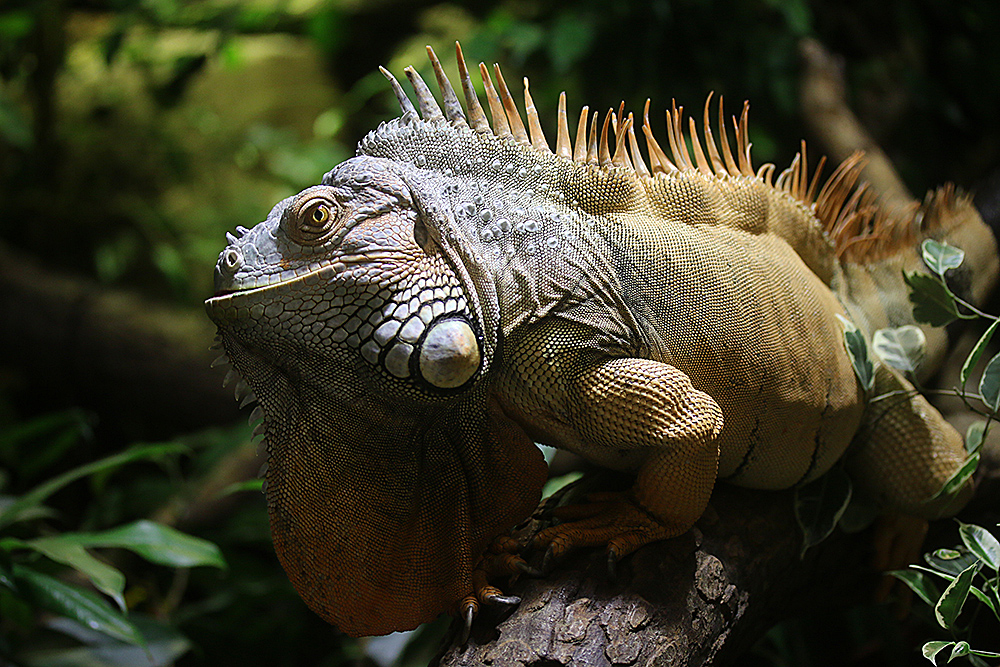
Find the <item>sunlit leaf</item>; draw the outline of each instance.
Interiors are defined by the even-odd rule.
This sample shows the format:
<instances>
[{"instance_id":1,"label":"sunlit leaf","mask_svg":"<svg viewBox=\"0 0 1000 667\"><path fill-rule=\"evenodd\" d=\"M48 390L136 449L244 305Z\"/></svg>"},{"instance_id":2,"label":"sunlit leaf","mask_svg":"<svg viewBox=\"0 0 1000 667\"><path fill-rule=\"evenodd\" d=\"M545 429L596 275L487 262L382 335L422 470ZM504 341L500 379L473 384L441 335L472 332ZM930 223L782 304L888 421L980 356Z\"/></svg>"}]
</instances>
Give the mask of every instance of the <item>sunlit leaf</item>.
<instances>
[{"instance_id":1,"label":"sunlit leaf","mask_svg":"<svg viewBox=\"0 0 1000 667\"><path fill-rule=\"evenodd\" d=\"M948 661L949 663L956 658L968 655L970 651L970 647L968 643L964 641L958 641L952 649Z\"/></svg>"},{"instance_id":2,"label":"sunlit leaf","mask_svg":"<svg viewBox=\"0 0 1000 667\"><path fill-rule=\"evenodd\" d=\"M98 560L81 546L70 539L72 532L57 536L40 538L23 542L24 545L43 554L54 561L70 566L85 575L97 589L111 597L122 611L127 611L124 599L125 576L117 569Z\"/></svg>"},{"instance_id":3,"label":"sunlit leaf","mask_svg":"<svg viewBox=\"0 0 1000 667\"><path fill-rule=\"evenodd\" d=\"M910 288L909 298L913 305L913 316L916 321L934 326L944 326L959 318L956 302L951 294L940 280L930 275L919 272L904 272L904 280Z\"/></svg>"},{"instance_id":4,"label":"sunlit leaf","mask_svg":"<svg viewBox=\"0 0 1000 667\"><path fill-rule=\"evenodd\" d=\"M1000 570L1000 543L988 530L976 525L959 522L959 532L962 540L966 547L981 560L986 566L995 571Z\"/></svg>"},{"instance_id":5,"label":"sunlit leaf","mask_svg":"<svg viewBox=\"0 0 1000 667\"><path fill-rule=\"evenodd\" d=\"M912 325L907 325L898 328L880 329L875 332L872 338L872 345L875 352L884 363L898 370L905 372L915 372L924 359L925 335L919 327Z\"/></svg>"},{"instance_id":6,"label":"sunlit leaf","mask_svg":"<svg viewBox=\"0 0 1000 667\"><path fill-rule=\"evenodd\" d=\"M960 379L963 389L967 382L972 369L977 365L993 335L1000 323L1000 319L996 319L981 336L963 364L960 375Z\"/></svg>"},{"instance_id":7,"label":"sunlit leaf","mask_svg":"<svg viewBox=\"0 0 1000 667\"><path fill-rule=\"evenodd\" d=\"M933 239L925 239L921 245L922 255L925 263L931 271L943 277L946 272L961 265L964 259L965 254L963 250L943 242L939 242Z\"/></svg>"},{"instance_id":8,"label":"sunlit leaf","mask_svg":"<svg viewBox=\"0 0 1000 667\"><path fill-rule=\"evenodd\" d=\"M968 456L962 466L956 470L950 478L945 483L941 489L933 498L936 499L951 496L958 492L963 487L976 471L980 460L980 454L977 452Z\"/></svg>"},{"instance_id":9,"label":"sunlit leaf","mask_svg":"<svg viewBox=\"0 0 1000 667\"><path fill-rule=\"evenodd\" d=\"M68 534L66 539L82 546L93 547L115 547L127 549L154 563L174 567L210 566L224 568L225 562L217 546L210 542L181 532L173 528L149 521L142 520L101 532Z\"/></svg>"},{"instance_id":10,"label":"sunlit leaf","mask_svg":"<svg viewBox=\"0 0 1000 667\"><path fill-rule=\"evenodd\" d=\"M934 608L935 617L942 627L949 630L953 629L956 620L961 612L968 595L973 579L981 565L977 562L967 568L949 584L941 596Z\"/></svg>"},{"instance_id":11,"label":"sunlit leaf","mask_svg":"<svg viewBox=\"0 0 1000 667\"><path fill-rule=\"evenodd\" d=\"M870 392L874 384L874 369L863 334L857 328L848 318L837 315L844 328L844 343L853 367L858 378L866 392Z\"/></svg>"},{"instance_id":12,"label":"sunlit leaf","mask_svg":"<svg viewBox=\"0 0 1000 667\"><path fill-rule=\"evenodd\" d=\"M954 644L954 642L946 641L932 641L924 644L922 648L922 653L924 657L928 659L931 663L936 665L935 658L940 652Z\"/></svg>"},{"instance_id":13,"label":"sunlit leaf","mask_svg":"<svg viewBox=\"0 0 1000 667\"><path fill-rule=\"evenodd\" d=\"M908 570L898 570L887 572L891 575L902 581L912 590L927 604L933 607L940 597L940 592L933 580L924 573L912 569Z\"/></svg>"},{"instance_id":14,"label":"sunlit leaf","mask_svg":"<svg viewBox=\"0 0 1000 667\"><path fill-rule=\"evenodd\" d=\"M19 588L25 591L38 606L53 613L71 618L90 628L131 644L143 644L143 638L134 625L119 612L114 609L101 597L90 591L75 587L49 576L20 565L15 565L12 571L14 579Z\"/></svg>"},{"instance_id":15,"label":"sunlit leaf","mask_svg":"<svg viewBox=\"0 0 1000 667\"><path fill-rule=\"evenodd\" d=\"M818 479L796 489L794 508L797 521L804 535L802 555L812 546L818 544L828 537L845 511L851 499L852 491L850 478L842 467L835 467Z\"/></svg>"},{"instance_id":16,"label":"sunlit leaf","mask_svg":"<svg viewBox=\"0 0 1000 667\"><path fill-rule=\"evenodd\" d=\"M987 364L980 382L979 390L983 401L990 410L995 413L1000 409L1000 353L997 353Z\"/></svg>"}]
</instances>

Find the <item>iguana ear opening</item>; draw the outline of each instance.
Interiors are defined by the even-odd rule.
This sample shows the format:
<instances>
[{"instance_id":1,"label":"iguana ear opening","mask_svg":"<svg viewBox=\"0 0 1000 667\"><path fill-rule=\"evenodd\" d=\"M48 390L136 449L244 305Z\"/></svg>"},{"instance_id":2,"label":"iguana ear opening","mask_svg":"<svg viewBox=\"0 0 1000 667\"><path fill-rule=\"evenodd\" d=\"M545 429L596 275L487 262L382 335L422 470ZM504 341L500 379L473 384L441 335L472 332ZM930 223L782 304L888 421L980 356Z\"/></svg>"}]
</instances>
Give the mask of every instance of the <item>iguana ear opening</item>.
<instances>
[{"instance_id":1,"label":"iguana ear opening","mask_svg":"<svg viewBox=\"0 0 1000 667\"><path fill-rule=\"evenodd\" d=\"M358 406L354 423L315 414L298 419L294 434L269 433L272 443L267 479L270 520L275 549L293 585L312 610L350 636L365 636L407 630L455 608L462 598L472 592L471 571L491 540L529 515L536 506L547 471L539 451L521 429L493 405L485 406L479 393L477 401L465 400L435 415L408 419L377 405Z\"/></svg>"}]
</instances>

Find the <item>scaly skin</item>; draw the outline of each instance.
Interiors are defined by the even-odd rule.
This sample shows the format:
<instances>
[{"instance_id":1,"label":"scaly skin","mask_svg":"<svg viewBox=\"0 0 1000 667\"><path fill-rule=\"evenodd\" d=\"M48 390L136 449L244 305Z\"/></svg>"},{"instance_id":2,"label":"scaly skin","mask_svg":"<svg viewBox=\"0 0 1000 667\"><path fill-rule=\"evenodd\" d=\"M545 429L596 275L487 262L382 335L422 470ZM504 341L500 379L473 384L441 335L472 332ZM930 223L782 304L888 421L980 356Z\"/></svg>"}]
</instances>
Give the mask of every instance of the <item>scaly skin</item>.
<instances>
[{"instance_id":1,"label":"scaly skin","mask_svg":"<svg viewBox=\"0 0 1000 667\"><path fill-rule=\"evenodd\" d=\"M921 270L913 215L874 215L867 200L845 204L857 167L846 165L818 197L803 160L772 183L773 167L750 169L745 112L737 128L736 159L727 138L686 151L679 112L668 113L669 159L645 124L652 169L640 157L630 117L614 119L615 154L608 149L608 119L599 138L597 116L588 136L584 115L575 149L570 149L565 115L560 116L556 155L547 149L528 97L529 137L497 70L499 95L488 85L494 130L471 93L464 113L433 57L445 103L444 114L411 69L422 119L393 80L404 114L364 138L355 157L335 167L320 184L278 204L264 222L231 238L217 265L217 295L206 303L229 359L260 402L268 450L267 497L276 550L293 583L313 610L348 634L365 635L404 630L460 606L465 614L499 594L486 580L497 559L480 560L493 540L530 514L538 500L546 469L532 441L570 449L601 465L636 473L631 491L561 512L565 522L540 534L536 544L557 554L575 546L606 545L612 558L687 530L703 513L717 478L762 489L787 488L825 473L859 436L848 462L867 493L888 508L928 517L956 509L967 496L928 502L965 458L960 436L919 396L868 406L843 345L842 316L866 331L912 322L900 269ZM971 252L964 284L971 299L983 299L997 276L996 248L991 235L965 200L941 192L920 210L924 233L953 240ZM880 366L876 390L910 389L906 381ZM928 356L938 359L946 341L938 335Z\"/></svg>"}]
</instances>

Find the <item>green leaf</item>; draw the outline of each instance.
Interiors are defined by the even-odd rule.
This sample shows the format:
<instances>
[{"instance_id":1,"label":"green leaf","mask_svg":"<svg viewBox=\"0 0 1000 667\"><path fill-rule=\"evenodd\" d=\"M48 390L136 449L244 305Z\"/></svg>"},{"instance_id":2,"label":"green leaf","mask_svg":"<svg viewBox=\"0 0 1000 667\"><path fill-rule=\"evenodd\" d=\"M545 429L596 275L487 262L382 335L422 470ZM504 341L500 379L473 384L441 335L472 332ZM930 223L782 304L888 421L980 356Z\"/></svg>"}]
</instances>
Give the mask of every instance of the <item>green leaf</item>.
<instances>
[{"instance_id":1,"label":"green leaf","mask_svg":"<svg viewBox=\"0 0 1000 667\"><path fill-rule=\"evenodd\" d=\"M837 316L844 328L844 340L845 346L855 372L865 391L870 392L874 385L874 369L863 334L857 328L850 320L838 314Z\"/></svg>"},{"instance_id":2,"label":"green leaf","mask_svg":"<svg viewBox=\"0 0 1000 667\"><path fill-rule=\"evenodd\" d=\"M581 471L572 471L564 475L554 477L548 480L543 488L542 497L545 498L550 496L566 486L575 482L582 478L583 474Z\"/></svg>"},{"instance_id":3,"label":"green leaf","mask_svg":"<svg viewBox=\"0 0 1000 667\"><path fill-rule=\"evenodd\" d=\"M263 479L252 479L233 483L220 490L216 496L218 498L222 498L233 494L245 492L253 492L262 493L263 483Z\"/></svg>"},{"instance_id":4,"label":"green leaf","mask_svg":"<svg viewBox=\"0 0 1000 667\"><path fill-rule=\"evenodd\" d=\"M992 611L994 615L998 615L998 609L993 599L986 593L973 585L970 590L978 600L988 607Z\"/></svg>"},{"instance_id":5,"label":"green leaf","mask_svg":"<svg viewBox=\"0 0 1000 667\"><path fill-rule=\"evenodd\" d=\"M982 400L987 407L994 413L1000 409L1000 353L997 353L987 364L980 382L979 389Z\"/></svg>"},{"instance_id":6,"label":"green leaf","mask_svg":"<svg viewBox=\"0 0 1000 667\"><path fill-rule=\"evenodd\" d=\"M880 329L875 332L872 339L873 350L885 364L904 372L915 372L924 359L925 335L919 327L912 325L907 325L898 328Z\"/></svg>"},{"instance_id":7,"label":"green leaf","mask_svg":"<svg viewBox=\"0 0 1000 667\"><path fill-rule=\"evenodd\" d=\"M910 289L909 298L913 305L913 316L916 321L934 326L944 326L959 318L957 307L954 297L940 280L930 275L920 272L904 272L904 280Z\"/></svg>"},{"instance_id":8,"label":"green leaf","mask_svg":"<svg viewBox=\"0 0 1000 667\"><path fill-rule=\"evenodd\" d=\"M22 519L23 513L39 505L48 497L73 481L92 474L118 467L130 462L177 454L187 450L183 444L165 443L167 444L139 445L130 448L123 452L75 468L55 477L36 487L5 508L0 515L0 528Z\"/></svg>"},{"instance_id":9,"label":"green leaf","mask_svg":"<svg viewBox=\"0 0 1000 667\"><path fill-rule=\"evenodd\" d=\"M69 585L49 576L20 565L15 565L12 570L15 581L19 589L27 591L31 599L40 607L53 613L73 619L92 629L131 644L143 644L143 638L133 624L95 593Z\"/></svg>"},{"instance_id":10,"label":"green leaf","mask_svg":"<svg viewBox=\"0 0 1000 667\"><path fill-rule=\"evenodd\" d=\"M922 255L925 263L931 271L943 277L946 272L961 265L965 254L963 250L949 244L931 239L926 239L921 243Z\"/></svg>"},{"instance_id":11,"label":"green leaf","mask_svg":"<svg viewBox=\"0 0 1000 667\"><path fill-rule=\"evenodd\" d=\"M958 641L954 646L948 659L949 663L957 657L963 657L969 654L970 650L970 647L968 643L964 641Z\"/></svg>"},{"instance_id":12,"label":"green leaf","mask_svg":"<svg viewBox=\"0 0 1000 667\"><path fill-rule=\"evenodd\" d=\"M1000 543L988 530L976 525L959 522L959 532L962 540L966 547L982 561L986 566L995 571L1000 570Z\"/></svg>"},{"instance_id":13,"label":"green leaf","mask_svg":"<svg viewBox=\"0 0 1000 667\"><path fill-rule=\"evenodd\" d=\"M966 449L969 454L976 453L983 444L987 423L986 421L980 420L970 424L966 432L965 441Z\"/></svg>"},{"instance_id":14,"label":"green leaf","mask_svg":"<svg viewBox=\"0 0 1000 667\"><path fill-rule=\"evenodd\" d=\"M968 456L966 460L963 464L945 483L939 492L931 500L954 495L962 488L975 472L978 466L980 458L979 451Z\"/></svg>"},{"instance_id":15,"label":"green leaf","mask_svg":"<svg viewBox=\"0 0 1000 667\"><path fill-rule=\"evenodd\" d=\"M977 562L967 568L949 584L935 606L934 611L936 619L943 628L950 630L954 629L954 625L968 596L973 578L980 569L980 564Z\"/></svg>"},{"instance_id":16,"label":"green leaf","mask_svg":"<svg viewBox=\"0 0 1000 667\"><path fill-rule=\"evenodd\" d=\"M45 537L23 542L25 546L43 554L54 561L70 566L85 575L97 589L111 597L122 611L127 611L124 599L125 576L119 570L96 559L81 546L68 539L74 534L68 533L60 536Z\"/></svg>"},{"instance_id":17,"label":"green leaf","mask_svg":"<svg viewBox=\"0 0 1000 667\"><path fill-rule=\"evenodd\" d=\"M128 618L142 635L145 643L141 646L128 644L94 631L73 620L63 617L52 617L43 621L45 628L73 638L82 645L69 646L63 649L49 647L40 649L25 656L24 667L169 667L191 648L191 642L170 625L136 613ZM30 660L35 656L42 657L41 661Z\"/></svg>"},{"instance_id":18,"label":"green leaf","mask_svg":"<svg viewBox=\"0 0 1000 667\"><path fill-rule=\"evenodd\" d=\"M65 535L66 539L81 546L92 547L116 547L130 550L151 562L172 567L184 567L209 566L225 568L226 564L217 546L210 542L181 532L167 526L144 520L140 520L129 524L105 531L89 533L76 533Z\"/></svg>"},{"instance_id":19,"label":"green leaf","mask_svg":"<svg viewBox=\"0 0 1000 667\"><path fill-rule=\"evenodd\" d=\"M898 570L887 572L891 575L902 581L927 604L932 607L934 606L940 597L940 592L933 580L924 573L912 569L910 570Z\"/></svg>"},{"instance_id":20,"label":"green leaf","mask_svg":"<svg viewBox=\"0 0 1000 667\"><path fill-rule=\"evenodd\" d=\"M964 549L960 551L949 549L938 549L933 552L924 554L924 560L934 569L948 575L948 579L950 580L957 576L969 566L978 560L976 556Z\"/></svg>"},{"instance_id":21,"label":"green leaf","mask_svg":"<svg viewBox=\"0 0 1000 667\"><path fill-rule=\"evenodd\" d=\"M965 361L960 372L960 380L963 388L965 387L972 369L977 365L1000 322L1000 319L995 319L992 323L981 336Z\"/></svg>"},{"instance_id":22,"label":"green leaf","mask_svg":"<svg viewBox=\"0 0 1000 667\"><path fill-rule=\"evenodd\" d=\"M921 650L924 657L928 659L931 663L936 665L935 658L941 651L953 645L955 642L945 641L932 641L924 644Z\"/></svg>"},{"instance_id":23,"label":"green leaf","mask_svg":"<svg viewBox=\"0 0 1000 667\"><path fill-rule=\"evenodd\" d=\"M821 542L829 536L850 502L852 491L850 478L842 467L835 467L818 479L796 489L794 508L797 521L804 535L803 545L800 556L804 556L807 549Z\"/></svg>"}]
</instances>

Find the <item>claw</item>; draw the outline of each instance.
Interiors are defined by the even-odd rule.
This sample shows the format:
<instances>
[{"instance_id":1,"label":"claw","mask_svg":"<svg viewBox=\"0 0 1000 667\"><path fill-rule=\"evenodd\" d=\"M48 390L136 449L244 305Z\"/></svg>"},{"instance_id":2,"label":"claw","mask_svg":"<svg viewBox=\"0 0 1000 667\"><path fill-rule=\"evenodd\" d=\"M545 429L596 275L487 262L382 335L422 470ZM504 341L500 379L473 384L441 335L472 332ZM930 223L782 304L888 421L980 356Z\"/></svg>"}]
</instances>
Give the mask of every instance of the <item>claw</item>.
<instances>
[{"instance_id":1,"label":"claw","mask_svg":"<svg viewBox=\"0 0 1000 667\"><path fill-rule=\"evenodd\" d=\"M461 613L463 620L463 625L461 633L460 643L463 645L468 642L471 632L472 624L478 608L478 603L474 596L470 596L463 600Z\"/></svg>"},{"instance_id":2,"label":"claw","mask_svg":"<svg viewBox=\"0 0 1000 667\"><path fill-rule=\"evenodd\" d=\"M512 595L505 595L491 594L486 596L485 601L491 604L501 604L513 606L520 604L522 598Z\"/></svg>"}]
</instances>

